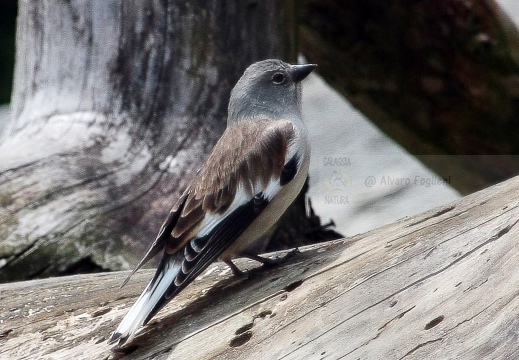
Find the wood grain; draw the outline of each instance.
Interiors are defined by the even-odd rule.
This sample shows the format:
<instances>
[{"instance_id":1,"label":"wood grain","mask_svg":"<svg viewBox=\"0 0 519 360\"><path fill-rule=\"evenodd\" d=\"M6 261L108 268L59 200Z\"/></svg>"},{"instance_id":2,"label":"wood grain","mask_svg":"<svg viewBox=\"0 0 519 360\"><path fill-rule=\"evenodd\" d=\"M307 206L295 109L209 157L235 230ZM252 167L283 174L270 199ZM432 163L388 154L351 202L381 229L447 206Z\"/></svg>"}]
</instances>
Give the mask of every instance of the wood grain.
<instances>
[{"instance_id":1,"label":"wood grain","mask_svg":"<svg viewBox=\"0 0 519 360\"><path fill-rule=\"evenodd\" d=\"M0 283L85 272L129 269L135 266L157 234L170 209L191 181L225 128L230 91L243 72L251 63L268 58L280 58L293 63L297 58L294 2L270 0L257 3L208 1L134 1L108 0L99 2L50 0L45 2L20 2L17 23L16 63L10 120L0 141ZM298 222L305 223L304 209L296 208Z\"/></svg>"},{"instance_id":2,"label":"wood grain","mask_svg":"<svg viewBox=\"0 0 519 360\"><path fill-rule=\"evenodd\" d=\"M306 247L295 258L274 269L254 271L251 278L234 278L222 263L215 264L160 313L125 349L110 348L105 341L151 276L152 270L142 270L123 290L118 287L128 272L107 273L38 280L0 285L0 358L85 359L129 358L134 359L172 359L176 358L221 359L507 359L518 357L519 307L519 256L517 239L519 235L519 177L463 198L459 201L352 238ZM252 262L243 260L241 266L254 267Z\"/></svg>"}]
</instances>

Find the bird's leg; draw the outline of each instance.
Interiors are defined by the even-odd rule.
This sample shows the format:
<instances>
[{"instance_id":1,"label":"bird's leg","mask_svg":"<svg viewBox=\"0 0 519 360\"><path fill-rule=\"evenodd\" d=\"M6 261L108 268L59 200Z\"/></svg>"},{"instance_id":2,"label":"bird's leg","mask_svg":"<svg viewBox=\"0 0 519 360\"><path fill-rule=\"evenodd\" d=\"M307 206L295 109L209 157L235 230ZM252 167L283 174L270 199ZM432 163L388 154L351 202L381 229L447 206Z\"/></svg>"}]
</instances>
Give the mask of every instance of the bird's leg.
<instances>
[{"instance_id":1,"label":"bird's leg","mask_svg":"<svg viewBox=\"0 0 519 360\"><path fill-rule=\"evenodd\" d=\"M229 266L234 276L239 277L244 276L246 273L241 270L230 260L223 260L224 263Z\"/></svg>"},{"instance_id":2,"label":"bird's leg","mask_svg":"<svg viewBox=\"0 0 519 360\"><path fill-rule=\"evenodd\" d=\"M283 256L274 258L274 259L262 257L257 255L251 254L243 254L244 257L263 263L263 267L272 267L278 265L291 258L295 255L300 252L298 248L295 248L290 251Z\"/></svg>"},{"instance_id":3,"label":"bird's leg","mask_svg":"<svg viewBox=\"0 0 519 360\"><path fill-rule=\"evenodd\" d=\"M273 259L269 258L262 257L257 255L244 253L242 256L256 261L260 262L264 268L273 267L278 265L291 258L295 255L301 251L297 248L291 250L283 256L277 257ZM250 271L245 272L241 270L230 260L222 260L231 270L234 276L238 277L247 276L251 275Z\"/></svg>"}]
</instances>

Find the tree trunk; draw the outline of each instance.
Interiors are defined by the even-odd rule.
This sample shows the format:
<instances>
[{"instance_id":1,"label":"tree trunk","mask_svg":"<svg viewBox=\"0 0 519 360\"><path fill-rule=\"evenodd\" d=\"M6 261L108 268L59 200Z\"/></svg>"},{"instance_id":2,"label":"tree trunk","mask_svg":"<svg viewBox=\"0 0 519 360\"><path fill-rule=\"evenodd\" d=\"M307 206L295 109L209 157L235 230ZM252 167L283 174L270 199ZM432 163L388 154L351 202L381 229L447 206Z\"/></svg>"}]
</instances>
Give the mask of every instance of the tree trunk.
<instances>
[{"instance_id":1,"label":"tree trunk","mask_svg":"<svg viewBox=\"0 0 519 360\"><path fill-rule=\"evenodd\" d=\"M352 359L419 360L454 359L517 359L519 351L517 336L519 329L519 256L517 240L519 233L519 176L506 182L466 197L456 202L349 239L310 246L282 266L266 271L255 271L252 278L235 278L222 263L213 265L158 314L126 347L119 349L107 345L106 340L154 273L149 270L138 272L127 288L118 289L127 272L73 276L0 285L0 358L119 359L124 357L134 359ZM242 259L239 266L251 266L250 262Z\"/></svg>"},{"instance_id":2,"label":"tree trunk","mask_svg":"<svg viewBox=\"0 0 519 360\"><path fill-rule=\"evenodd\" d=\"M16 64L11 119L0 145L0 282L85 271L108 269L125 269L134 266L157 233L170 208L189 182L224 129L230 90L248 65L260 59L278 58L294 62L296 55L294 5L291 0L254 2L232 1L125 1L121 0L83 1L52 0L48 1L19 1Z\"/></svg>"},{"instance_id":3,"label":"tree trunk","mask_svg":"<svg viewBox=\"0 0 519 360\"><path fill-rule=\"evenodd\" d=\"M393 0L389 1L363 0L345 2L334 0L305 0L302 4L300 35L302 52L310 62L318 63L320 74L373 122L426 165L446 179L460 192L469 193L519 173L519 158L513 154L519 153L519 33L514 24L493 0Z\"/></svg>"}]
</instances>

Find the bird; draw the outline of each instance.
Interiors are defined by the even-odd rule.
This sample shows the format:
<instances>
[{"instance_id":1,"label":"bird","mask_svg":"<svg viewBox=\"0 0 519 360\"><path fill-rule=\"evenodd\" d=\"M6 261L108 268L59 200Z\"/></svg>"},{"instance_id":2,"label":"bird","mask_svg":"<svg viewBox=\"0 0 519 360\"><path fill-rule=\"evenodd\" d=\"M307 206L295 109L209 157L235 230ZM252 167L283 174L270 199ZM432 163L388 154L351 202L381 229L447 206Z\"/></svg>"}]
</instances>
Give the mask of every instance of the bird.
<instances>
[{"instance_id":1,"label":"bird","mask_svg":"<svg viewBox=\"0 0 519 360\"><path fill-rule=\"evenodd\" d=\"M247 68L231 92L228 108L226 129L208 157L171 210L146 254L121 286L125 285L132 275L148 261L162 252L162 258L152 279L109 338L107 343L122 346L133 339L140 328L145 325L169 302L213 262L219 259L230 267L234 275L244 274L231 260L240 257L247 257L265 264L275 263L274 259L259 256L255 250L262 247L257 242L265 241L263 235L273 226L299 193L307 177L310 159L310 147L308 133L302 119L301 100L301 82L316 68L316 64L292 65L277 59L268 59L254 63Z\"/></svg>"}]
</instances>

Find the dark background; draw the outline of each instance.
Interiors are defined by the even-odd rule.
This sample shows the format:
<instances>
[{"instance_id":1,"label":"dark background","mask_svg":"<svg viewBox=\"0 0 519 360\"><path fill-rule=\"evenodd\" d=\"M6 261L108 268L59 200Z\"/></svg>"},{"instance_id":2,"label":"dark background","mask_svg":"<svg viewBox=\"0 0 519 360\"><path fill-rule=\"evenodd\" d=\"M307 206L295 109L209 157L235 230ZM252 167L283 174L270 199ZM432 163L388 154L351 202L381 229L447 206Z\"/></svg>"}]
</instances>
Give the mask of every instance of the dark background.
<instances>
[{"instance_id":1,"label":"dark background","mask_svg":"<svg viewBox=\"0 0 519 360\"><path fill-rule=\"evenodd\" d=\"M1 7L0 16L0 104L9 103L10 101L13 78L14 61L15 51L15 35L17 8L17 0L2 0L0 3Z\"/></svg>"}]
</instances>

